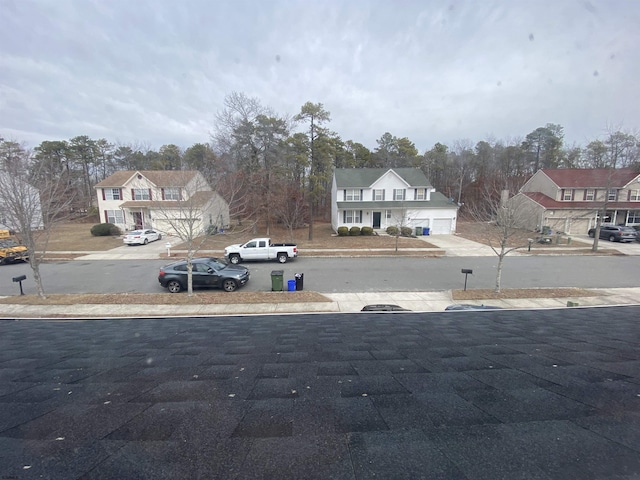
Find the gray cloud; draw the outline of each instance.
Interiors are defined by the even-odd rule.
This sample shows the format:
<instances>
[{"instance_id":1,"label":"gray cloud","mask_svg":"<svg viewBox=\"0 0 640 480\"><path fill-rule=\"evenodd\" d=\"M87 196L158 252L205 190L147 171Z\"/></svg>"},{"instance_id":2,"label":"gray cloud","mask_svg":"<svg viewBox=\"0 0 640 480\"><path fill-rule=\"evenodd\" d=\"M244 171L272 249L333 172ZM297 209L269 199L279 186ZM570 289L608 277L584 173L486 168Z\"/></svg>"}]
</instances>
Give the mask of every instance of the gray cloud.
<instances>
[{"instance_id":1,"label":"gray cloud","mask_svg":"<svg viewBox=\"0 0 640 480\"><path fill-rule=\"evenodd\" d=\"M492 135L499 139L521 136L548 122L563 124L567 141L582 143L600 136L611 123L633 129L640 126L636 86L640 71L639 3L620 0L599 3L542 0L534 2L492 1L437 1L309 2L304 0L211 2L205 1L129 0L0 0L3 24L0 33L0 135L37 145L41 140L64 139L83 134L112 141L147 143L154 147L173 142L183 147L208 140L225 96L235 90L257 98L280 114L295 114L306 101L321 102L332 115L331 128L343 137L372 147L384 132L409 137L422 152L436 143L468 138L475 142Z\"/></svg>"}]
</instances>

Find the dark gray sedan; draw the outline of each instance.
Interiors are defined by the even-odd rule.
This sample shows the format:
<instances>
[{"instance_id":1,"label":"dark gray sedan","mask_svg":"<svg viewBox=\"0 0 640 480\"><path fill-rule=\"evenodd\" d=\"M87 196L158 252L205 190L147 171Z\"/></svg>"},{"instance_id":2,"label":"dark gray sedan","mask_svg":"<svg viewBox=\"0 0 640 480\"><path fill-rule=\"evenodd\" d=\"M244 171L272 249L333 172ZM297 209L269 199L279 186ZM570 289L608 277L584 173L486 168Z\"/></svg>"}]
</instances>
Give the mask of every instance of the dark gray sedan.
<instances>
[{"instance_id":1,"label":"dark gray sedan","mask_svg":"<svg viewBox=\"0 0 640 480\"><path fill-rule=\"evenodd\" d=\"M229 293L244 285L248 282L250 275L249 270L243 266L229 264L223 260L212 257L201 257L192 259L192 279L194 288L221 288ZM183 260L161 267L159 273L158 280L162 287L166 288L172 293L177 293L187 288L188 277L187 270L187 261Z\"/></svg>"}]
</instances>

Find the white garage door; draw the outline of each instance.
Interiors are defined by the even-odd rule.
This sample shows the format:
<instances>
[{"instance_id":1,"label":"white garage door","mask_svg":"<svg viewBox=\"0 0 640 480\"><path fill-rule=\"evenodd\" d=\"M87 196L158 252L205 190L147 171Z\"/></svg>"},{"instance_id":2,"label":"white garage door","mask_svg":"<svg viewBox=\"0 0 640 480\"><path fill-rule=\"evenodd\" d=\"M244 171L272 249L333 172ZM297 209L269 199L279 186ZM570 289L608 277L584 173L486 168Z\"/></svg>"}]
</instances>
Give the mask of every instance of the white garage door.
<instances>
[{"instance_id":1,"label":"white garage door","mask_svg":"<svg viewBox=\"0 0 640 480\"><path fill-rule=\"evenodd\" d=\"M433 220L433 225L431 229L431 234L451 234L452 219L448 218L441 218L439 219L437 218Z\"/></svg>"}]
</instances>

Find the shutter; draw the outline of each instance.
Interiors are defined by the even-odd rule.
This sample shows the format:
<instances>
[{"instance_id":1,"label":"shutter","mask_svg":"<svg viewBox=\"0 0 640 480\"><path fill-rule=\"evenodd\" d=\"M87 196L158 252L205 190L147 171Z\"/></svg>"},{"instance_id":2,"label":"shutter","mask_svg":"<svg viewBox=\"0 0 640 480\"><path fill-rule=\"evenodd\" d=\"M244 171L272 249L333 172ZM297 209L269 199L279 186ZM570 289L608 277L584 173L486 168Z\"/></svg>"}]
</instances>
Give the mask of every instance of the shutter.
<instances>
[{"instance_id":1,"label":"shutter","mask_svg":"<svg viewBox=\"0 0 640 480\"><path fill-rule=\"evenodd\" d=\"M360 212L360 223L363 223L363 212L362 210L358 211Z\"/></svg>"},{"instance_id":2,"label":"shutter","mask_svg":"<svg viewBox=\"0 0 640 480\"><path fill-rule=\"evenodd\" d=\"M123 208L122 213L123 211L123 224L127 225L126 224L126 212Z\"/></svg>"},{"instance_id":3,"label":"shutter","mask_svg":"<svg viewBox=\"0 0 640 480\"><path fill-rule=\"evenodd\" d=\"M152 193L151 189L148 189L149 200L152 200Z\"/></svg>"},{"instance_id":4,"label":"shutter","mask_svg":"<svg viewBox=\"0 0 640 480\"><path fill-rule=\"evenodd\" d=\"M586 188L583 192L583 201L586 201L587 191L587 190Z\"/></svg>"},{"instance_id":5,"label":"shutter","mask_svg":"<svg viewBox=\"0 0 640 480\"><path fill-rule=\"evenodd\" d=\"M119 196L121 201L124 200L123 195L123 189L121 188L119 188Z\"/></svg>"},{"instance_id":6,"label":"shutter","mask_svg":"<svg viewBox=\"0 0 640 480\"><path fill-rule=\"evenodd\" d=\"M131 199L134 200L135 200L135 193L133 187L131 190Z\"/></svg>"},{"instance_id":7,"label":"shutter","mask_svg":"<svg viewBox=\"0 0 640 480\"><path fill-rule=\"evenodd\" d=\"M363 201L363 189L361 189L360 192L360 201Z\"/></svg>"},{"instance_id":8,"label":"shutter","mask_svg":"<svg viewBox=\"0 0 640 480\"><path fill-rule=\"evenodd\" d=\"M161 188L161 199L164 200L165 200L165 189L163 188Z\"/></svg>"},{"instance_id":9,"label":"shutter","mask_svg":"<svg viewBox=\"0 0 640 480\"><path fill-rule=\"evenodd\" d=\"M564 201L565 195L565 189L561 189L561 196L560 200L563 201Z\"/></svg>"},{"instance_id":10,"label":"shutter","mask_svg":"<svg viewBox=\"0 0 640 480\"><path fill-rule=\"evenodd\" d=\"M627 201L630 201L631 199L631 190L628 190L627 193Z\"/></svg>"},{"instance_id":11,"label":"shutter","mask_svg":"<svg viewBox=\"0 0 640 480\"><path fill-rule=\"evenodd\" d=\"M385 195L386 191L387 190L383 189L383 193L382 198L383 202L385 199Z\"/></svg>"},{"instance_id":12,"label":"shutter","mask_svg":"<svg viewBox=\"0 0 640 480\"><path fill-rule=\"evenodd\" d=\"M106 210L104 210L105 219L105 223L108 223L108 211Z\"/></svg>"},{"instance_id":13,"label":"shutter","mask_svg":"<svg viewBox=\"0 0 640 480\"><path fill-rule=\"evenodd\" d=\"M105 189L104 188L100 189L102 190L102 199L103 201L107 199L106 198Z\"/></svg>"},{"instance_id":14,"label":"shutter","mask_svg":"<svg viewBox=\"0 0 640 480\"><path fill-rule=\"evenodd\" d=\"M346 224L346 211L343 211L343 223Z\"/></svg>"},{"instance_id":15,"label":"shutter","mask_svg":"<svg viewBox=\"0 0 640 480\"><path fill-rule=\"evenodd\" d=\"M178 188L179 196L179 200L181 201L183 200L182 193L182 188Z\"/></svg>"},{"instance_id":16,"label":"shutter","mask_svg":"<svg viewBox=\"0 0 640 480\"><path fill-rule=\"evenodd\" d=\"M346 201L346 190L347 189L343 190L343 201Z\"/></svg>"}]
</instances>

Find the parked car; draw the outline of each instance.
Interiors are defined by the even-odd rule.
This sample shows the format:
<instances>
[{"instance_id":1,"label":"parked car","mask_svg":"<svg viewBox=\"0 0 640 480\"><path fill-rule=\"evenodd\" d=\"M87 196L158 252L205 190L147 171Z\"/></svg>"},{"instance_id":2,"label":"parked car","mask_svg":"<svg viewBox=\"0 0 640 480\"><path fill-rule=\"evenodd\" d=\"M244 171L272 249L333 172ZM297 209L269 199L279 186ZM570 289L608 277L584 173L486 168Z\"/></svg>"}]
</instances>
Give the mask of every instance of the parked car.
<instances>
[{"instance_id":1,"label":"parked car","mask_svg":"<svg viewBox=\"0 0 640 480\"><path fill-rule=\"evenodd\" d=\"M469 310L473 311L482 310L493 310L502 309L502 307L490 305L485 305L463 304L452 304L445 308L446 311Z\"/></svg>"},{"instance_id":2,"label":"parked car","mask_svg":"<svg viewBox=\"0 0 640 480\"><path fill-rule=\"evenodd\" d=\"M410 310L394 304L372 304L366 305L360 311L367 312L396 311L412 311Z\"/></svg>"},{"instance_id":3,"label":"parked car","mask_svg":"<svg viewBox=\"0 0 640 480\"><path fill-rule=\"evenodd\" d=\"M145 229L141 230L135 230L128 233L124 236L123 241L126 244L130 246L136 244L141 245L145 245L151 242L159 240L163 237L161 234L155 230L149 229Z\"/></svg>"},{"instance_id":4,"label":"parked car","mask_svg":"<svg viewBox=\"0 0 640 480\"><path fill-rule=\"evenodd\" d=\"M194 288L221 288L229 293L244 285L248 282L250 275L249 270L243 266L229 264L225 261L214 257L200 257L192 259L192 279ZM162 287L166 288L172 293L176 293L187 289L188 284L187 263L185 259L159 268L158 280Z\"/></svg>"},{"instance_id":5,"label":"parked car","mask_svg":"<svg viewBox=\"0 0 640 480\"><path fill-rule=\"evenodd\" d=\"M608 240L612 242L616 241L619 242L631 242L637 239L637 231L632 227L612 225L608 225L602 224L600 230L599 238ZM588 232L589 237L594 238L595 236L595 228L591 228Z\"/></svg>"}]
</instances>

